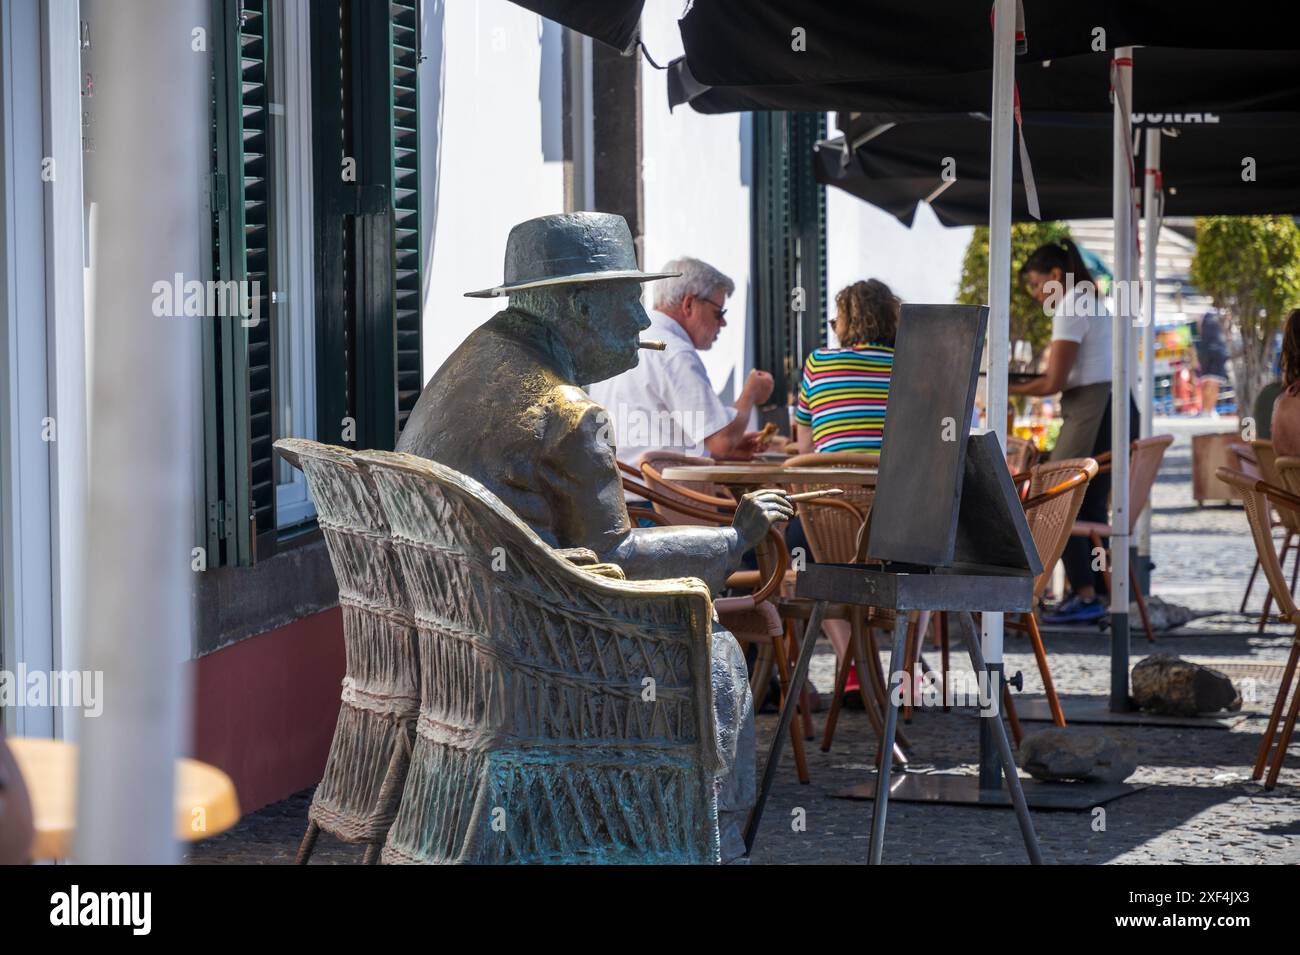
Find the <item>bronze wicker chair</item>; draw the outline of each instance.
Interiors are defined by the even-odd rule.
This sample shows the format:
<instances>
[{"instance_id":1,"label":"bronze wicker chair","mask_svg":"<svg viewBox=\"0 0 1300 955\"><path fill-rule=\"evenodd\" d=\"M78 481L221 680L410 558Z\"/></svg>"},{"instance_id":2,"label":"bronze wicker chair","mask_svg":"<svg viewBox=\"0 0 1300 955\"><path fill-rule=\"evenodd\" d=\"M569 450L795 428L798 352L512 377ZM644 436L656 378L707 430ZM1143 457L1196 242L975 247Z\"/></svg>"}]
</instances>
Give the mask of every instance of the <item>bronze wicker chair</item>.
<instances>
[{"instance_id":1,"label":"bronze wicker chair","mask_svg":"<svg viewBox=\"0 0 1300 955\"><path fill-rule=\"evenodd\" d=\"M1291 694L1297 664L1300 659L1300 615L1275 548L1269 505L1300 514L1300 496L1238 471L1221 466L1216 472L1218 477L1241 492L1249 526L1261 567L1280 612L1280 619L1296 627L1291 649L1256 760L1252 778L1259 780L1269 766L1265 789L1274 788L1286 756L1300 709L1300 686ZM1279 735L1279 726L1289 693L1291 701ZM1276 748L1270 764L1269 757L1276 740Z\"/></svg>"},{"instance_id":2,"label":"bronze wicker chair","mask_svg":"<svg viewBox=\"0 0 1300 955\"><path fill-rule=\"evenodd\" d=\"M547 545L481 484L449 468L410 455L373 451L357 455L373 477L390 529L417 630L421 665L420 715L403 798L383 851L385 863L718 862L720 855L715 777L718 760L711 693L711 604L707 587L696 579L628 582L612 565L578 566Z\"/></svg>"},{"instance_id":3,"label":"bronze wicker chair","mask_svg":"<svg viewBox=\"0 0 1300 955\"><path fill-rule=\"evenodd\" d=\"M305 474L339 587L345 643L346 665L340 712L323 776L314 794L306 833L296 860L307 863L321 828L346 842L367 844L365 862L376 862L401 798L418 714L419 678L414 626L406 606L385 518L370 478L350 450L301 439L281 439L274 447Z\"/></svg>"}]
</instances>

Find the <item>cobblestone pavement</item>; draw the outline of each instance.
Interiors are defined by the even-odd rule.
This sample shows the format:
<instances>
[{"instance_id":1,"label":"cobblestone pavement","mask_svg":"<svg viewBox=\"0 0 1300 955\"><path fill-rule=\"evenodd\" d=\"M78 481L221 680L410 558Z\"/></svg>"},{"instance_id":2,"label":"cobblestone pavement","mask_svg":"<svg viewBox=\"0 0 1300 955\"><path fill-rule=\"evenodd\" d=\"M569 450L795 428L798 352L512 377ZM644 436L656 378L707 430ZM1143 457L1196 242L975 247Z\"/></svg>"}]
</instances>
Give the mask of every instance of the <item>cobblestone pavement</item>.
<instances>
[{"instance_id":1,"label":"cobblestone pavement","mask_svg":"<svg viewBox=\"0 0 1300 955\"><path fill-rule=\"evenodd\" d=\"M1190 490L1190 435L1201 430L1230 430L1236 421L1159 420L1155 431L1176 433L1153 496L1154 594L1205 615L1150 645L1138 631L1130 644L1133 664L1153 650L1225 665L1233 677L1256 676L1254 696L1226 729L1117 726L1091 727L1128 741L1136 750L1140 768L1129 781L1148 787L1106 805L1103 820L1088 812L1032 812L1046 861L1058 863L1300 863L1300 767L1295 744L1276 788L1269 793L1249 779L1261 732L1277 689L1275 669L1243 670L1243 666L1284 663L1292 639L1286 628L1272 625L1258 636L1253 620L1236 613L1254 555L1241 508L1195 507ZM833 794L873 779L874 738L861 710L843 712L831 752L821 753L819 742L806 743L811 783L797 783L788 745L754 850L754 863L862 863L866 856L872 803L833 798ZM1014 815L1009 809L893 803L889 809L885 860L898 863L1020 863L1026 858ZM291 861L304 827L310 790L249 815L234 830L192 848L193 862L283 863ZM904 730L910 741L911 771L974 774L979 756L975 711L919 709ZM1073 695L1106 694L1109 684L1109 636L1093 627L1045 633L1051 669L1068 718ZM1025 696L1042 693L1038 672L1024 636L1007 635L1006 670L1024 673ZM359 862L360 850L322 835L313 862ZM810 679L826 695L833 680L834 658L828 646L817 647ZM777 720L773 713L758 717L761 763ZM952 668L969 670L960 641L953 637ZM826 714L812 716L818 742ZM1257 585L1251 606L1257 613L1264 594ZM1026 733L1048 724L1025 722Z\"/></svg>"}]
</instances>

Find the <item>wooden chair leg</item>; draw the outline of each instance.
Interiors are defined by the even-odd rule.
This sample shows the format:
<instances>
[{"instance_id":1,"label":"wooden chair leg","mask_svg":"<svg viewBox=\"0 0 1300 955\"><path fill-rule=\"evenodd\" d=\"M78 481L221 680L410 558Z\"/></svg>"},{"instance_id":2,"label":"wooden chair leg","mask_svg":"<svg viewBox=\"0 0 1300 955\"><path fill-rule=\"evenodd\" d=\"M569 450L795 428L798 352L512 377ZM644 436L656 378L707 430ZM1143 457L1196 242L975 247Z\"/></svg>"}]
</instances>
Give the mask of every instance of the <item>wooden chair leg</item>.
<instances>
[{"instance_id":1,"label":"wooden chair leg","mask_svg":"<svg viewBox=\"0 0 1300 955\"><path fill-rule=\"evenodd\" d=\"M1267 623L1272 604L1272 599L1271 586L1266 591L1264 606L1258 626L1257 632L1262 634ZM1284 540L1280 558L1280 565L1284 567L1286 558L1292 542L1292 533L1288 532Z\"/></svg>"},{"instance_id":2,"label":"wooden chair leg","mask_svg":"<svg viewBox=\"0 0 1300 955\"><path fill-rule=\"evenodd\" d=\"M1150 622L1145 599L1139 587L1135 569L1130 564L1130 585L1138 606L1140 615L1146 634L1148 642L1156 642Z\"/></svg>"},{"instance_id":3,"label":"wooden chair leg","mask_svg":"<svg viewBox=\"0 0 1300 955\"><path fill-rule=\"evenodd\" d=\"M949 639L948 620L946 612L938 612L941 647L941 667L944 690L943 712L949 712L950 708L947 691L949 676Z\"/></svg>"},{"instance_id":4,"label":"wooden chair leg","mask_svg":"<svg viewBox=\"0 0 1300 955\"><path fill-rule=\"evenodd\" d=\"M803 735L798 725L792 719L789 729L796 768L799 781L803 784L808 784L810 780L804 747ZM781 688L780 703L783 707L790 685L790 670L784 644L784 633L780 636L773 638L775 642L774 653Z\"/></svg>"},{"instance_id":5,"label":"wooden chair leg","mask_svg":"<svg viewBox=\"0 0 1300 955\"><path fill-rule=\"evenodd\" d=\"M1032 611L1023 615L1026 620L1031 643L1043 683L1054 725L1062 727L1067 725L1050 670L1040 632L1035 616Z\"/></svg>"},{"instance_id":6,"label":"wooden chair leg","mask_svg":"<svg viewBox=\"0 0 1300 955\"><path fill-rule=\"evenodd\" d=\"M320 830L319 825L314 821L309 821L306 831L295 858L295 865L306 865L314 849Z\"/></svg>"},{"instance_id":7,"label":"wooden chair leg","mask_svg":"<svg viewBox=\"0 0 1300 955\"><path fill-rule=\"evenodd\" d=\"M1011 695L1009 688L1004 683L1003 690L1003 699L1015 746L1019 747L1022 737L1022 732L1017 713Z\"/></svg>"},{"instance_id":8,"label":"wooden chair leg","mask_svg":"<svg viewBox=\"0 0 1300 955\"><path fill-rule=\"evenodd\" d=\"M765 703L774 667L774 646L769 642L765 641L758 644L759 650L751 675L751 694L753 699L754 713L761 711Z\"/></svg>"},{"instance_id":9,"label":"wooden chair leg","mask_svg":"<svg viewBox=\"0 0 1300 955\"><path fill-rule=\"evenodd\" d=\"M1287 697L1290 691L1293 678L1300 656L1300 626L1298 626L1289 657L1281 679L1277 695L1261 744L1251 778L1259 780L1262 776ZM1300 687L1296 693L1300 697Z\"/></svg>"},{"instance_id":10,"label":"wooden chair leg","mask_svg":"<svg viewBox=\"0 0 1300 955\"><path fill-rule=\"evenodd\" d=\"M1285 725L1278 740L1276 753L1264 786L1269 791L1275 787L1281 769L1284 763L1300 709L1300 686L1293 694Z\"/></svg>"},{"instance_id":11,"label":"wooden chair leg","mask_svg":"<svg viewBox=\"0 0 1300 955\"><path fill-rule=\"evenodd\" d=\"M1294 596L1297 584L1297 577L1300 576L1300 546L1294 547L1295 559L1293 566L1293 572L1290 586L1291 592Z\"/></svg>"},{"instance_id":12,"label":"wooden chair leg","mask_svg":"<svg viewBox=\"0 0 1300 955\"><path fill-rule=\"evenodd\" d=\"M1260 562L1257 556L1252 569L1239 611L1242 615L1246 615L1249 598L1256 576L1260 568Z\"/></svg>"},{"instance_id":13,"label":"wooden chair leg","mask_svg":"<svg viewBox=\"0 0 1300 955\"><path fill-rule=\"evenodd\" d=\"M831 706L827 716L821 748L824 753L830 750L838 720L847 681L847 675L855 655L852 641L837 668L836 677Z\"/></svg>"},{"instance_id":14,"label":"wooden chair leg","mask_svg":"<svg viewBox=\"0 0 1300 955\"><path fill-rule=\"evenodd\" d=\"M811 713L811 697L808 687L808 680L801 692L799 706L804 739L809 742L815 739ZM787 662L792 665L797 659L799 643L795 632L795 628L792 622L787 622L785 628L785 636L782 641L783 649L787 654Z\"/></svg>"},{"instance_id":15,"label":"wooden chair leg","mask_svg":"<svg viewBox=\"0 0 1300 955\"><path fill-rule=\"evenodd\" d=\"M907 690L902 709L903 723L910 723L913 715L912 698L916 683L915 678L915 662L918 654L916 645L919 637L917 630L917 619L913 618L908 625L905 647L904 668Z\"/></svg>"}]
</instances>

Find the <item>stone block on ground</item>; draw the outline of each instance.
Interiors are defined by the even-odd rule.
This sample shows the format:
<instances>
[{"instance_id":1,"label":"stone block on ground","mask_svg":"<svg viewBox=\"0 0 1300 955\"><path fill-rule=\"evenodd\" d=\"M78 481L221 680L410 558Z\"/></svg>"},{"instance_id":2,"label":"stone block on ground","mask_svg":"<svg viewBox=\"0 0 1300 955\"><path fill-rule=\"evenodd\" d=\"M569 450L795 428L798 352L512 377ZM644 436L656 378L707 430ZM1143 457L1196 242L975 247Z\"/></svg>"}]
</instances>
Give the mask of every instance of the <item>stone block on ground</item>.
<instances>
[{"instance_id":1,"label":"stone block on ground","mask_svg":"<svg viewBox=\"0 0 1300 955\"><path fill-rule=\"evenodd\" d=\"M1183 626L1196 618L1198 614L1189 608L1181 605L1166 601L1155 595L1146 597L1148 615L1153 631L1160 633L1171 631ZM1136 602L1130 602L1130 624L1135 630L1141 626L1140 609Z\"/></svg>"},{"instance_id":2,"label":"stone block on ground","mask_svg":"<svg viewBox=\"0 0 1300 955\"><path fill-rule=\"evenodd\" d=\"M1018 752L1020 766L1034 778L1043 781L1070 781L1120 783L1137 770L1136 757L1131 747L1108 735L1075 727L1052 727L1028 735L1022 739Z\"/></svg>"},{"instance_id":3,"label":"stone block on ground","mask_svg":"<svg viewBox=\"0 0 1300 955\"><path fill-rule=\"evenodd\" d=\"M1167 654L1153 654L1133 666L1131 678L1131 694L1136 705L1143 710L1166 715L1185 716L1217 712L1225 709L1235 711L1241 708L1242 698L1229 677L1220 671Z\"/></svg>"}]
</instances>

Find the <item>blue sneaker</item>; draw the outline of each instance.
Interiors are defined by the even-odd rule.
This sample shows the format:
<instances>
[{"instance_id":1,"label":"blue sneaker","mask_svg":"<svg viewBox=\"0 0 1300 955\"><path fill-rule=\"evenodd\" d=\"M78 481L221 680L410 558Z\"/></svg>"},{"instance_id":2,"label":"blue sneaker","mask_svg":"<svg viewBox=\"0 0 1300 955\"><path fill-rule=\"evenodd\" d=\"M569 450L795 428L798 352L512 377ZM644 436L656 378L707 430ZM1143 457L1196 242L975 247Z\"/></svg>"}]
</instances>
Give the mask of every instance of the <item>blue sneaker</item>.
<instances>
[{"instance_id":1,"label":"blue sneaker","mask_svg":"<svg viewBox=\"0 0 1300 955\"><path fill-rule=\"evenodd\" d=\"M1107 615L1106 605L1099 599L1095 597L1090 600L1084 600L1077 596L1072 596L1052 613L1043 617L1042 622L1046 624L1063 624L1092 623L1102 619Z\"/></svg>"}]
</instances>

